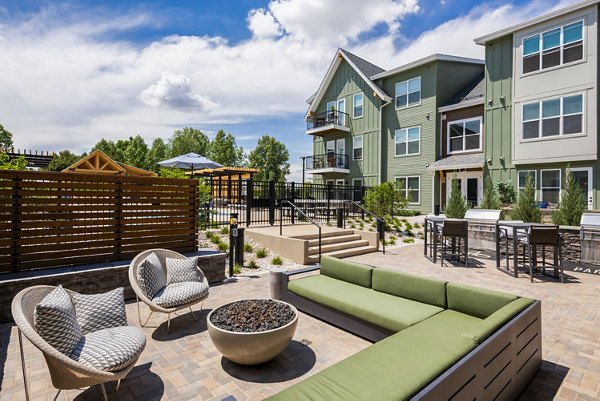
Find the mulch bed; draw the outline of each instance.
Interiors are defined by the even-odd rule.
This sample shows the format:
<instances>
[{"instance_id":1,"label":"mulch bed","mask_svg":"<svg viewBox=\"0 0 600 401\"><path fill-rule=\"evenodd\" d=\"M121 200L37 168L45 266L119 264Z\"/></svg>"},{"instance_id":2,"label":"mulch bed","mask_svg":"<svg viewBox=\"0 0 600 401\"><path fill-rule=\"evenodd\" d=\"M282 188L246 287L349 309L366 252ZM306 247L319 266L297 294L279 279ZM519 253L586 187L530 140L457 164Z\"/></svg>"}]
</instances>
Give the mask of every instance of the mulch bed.
<instances>
[{"instance_id":1,"label":"mulch bed","mask_svg":"<svg viewBox=\"0 0 600 401\"><path fill-rule=\"evenodd\" d=\"M295 317L295 313L288 305L271 300L244 300L231 303L218 308L211 315L211 323L215 326L221 329L234 332L245 332L250 333L271 330L281 327L291 322Z\"/></svg>"}]
</instances>

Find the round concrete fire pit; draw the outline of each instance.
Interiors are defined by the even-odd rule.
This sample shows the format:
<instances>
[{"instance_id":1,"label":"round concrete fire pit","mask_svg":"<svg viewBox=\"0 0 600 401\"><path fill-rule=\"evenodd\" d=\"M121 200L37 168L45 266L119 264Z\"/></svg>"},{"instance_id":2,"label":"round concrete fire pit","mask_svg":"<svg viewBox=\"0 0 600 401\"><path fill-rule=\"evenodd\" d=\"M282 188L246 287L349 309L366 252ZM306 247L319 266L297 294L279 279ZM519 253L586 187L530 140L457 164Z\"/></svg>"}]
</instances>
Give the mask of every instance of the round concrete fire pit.
<instances>
[{"instance_id":1,"label":"round concrete fire pit","mask_svg":"<svg viewBox=\"0 0 600 401\"><path fill-rule=\"evenodd\" d=\"M209 335L214 345L225 358L242 365L254 365L266 362L274 358L284 350L294 335L297 326L298 312L295 307L283 301L262 299L235 301L212 310L207 317L207 324Z\"/></svg>"}]
</instances>

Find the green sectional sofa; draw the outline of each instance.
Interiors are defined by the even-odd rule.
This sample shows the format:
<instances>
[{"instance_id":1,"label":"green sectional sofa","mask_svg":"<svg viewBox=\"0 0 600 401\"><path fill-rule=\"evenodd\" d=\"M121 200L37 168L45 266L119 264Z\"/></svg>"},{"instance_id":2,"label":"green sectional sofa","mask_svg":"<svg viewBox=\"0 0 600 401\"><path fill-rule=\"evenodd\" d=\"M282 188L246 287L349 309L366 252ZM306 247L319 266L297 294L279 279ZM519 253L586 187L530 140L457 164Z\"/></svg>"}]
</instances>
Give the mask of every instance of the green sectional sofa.
<instances>
[{"instance_id":1,"label":"green sectional sofa","mask_svg":"<svg viewBox=\"0 0 600 401\"><path fill-rule=\"evenodd\" d=\"M282 299L293 304L300 310L373 341L373 345L267 399L269 400L378 400L512 400L517 398L538 370L541 362L541 306L540 301L480 288L412 275L389 269L373 267L323 256L319 275L302 275L319 267L284 273L282 284Z\"/></svg>"}]
</instances>

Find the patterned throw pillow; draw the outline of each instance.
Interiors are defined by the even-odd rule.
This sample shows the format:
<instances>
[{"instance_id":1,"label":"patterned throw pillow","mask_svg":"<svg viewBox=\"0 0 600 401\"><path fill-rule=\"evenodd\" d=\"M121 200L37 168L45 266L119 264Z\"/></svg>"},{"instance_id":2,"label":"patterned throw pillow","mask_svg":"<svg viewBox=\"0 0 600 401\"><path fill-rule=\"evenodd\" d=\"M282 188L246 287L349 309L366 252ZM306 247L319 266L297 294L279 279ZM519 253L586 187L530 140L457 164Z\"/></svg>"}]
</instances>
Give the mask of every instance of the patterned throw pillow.
<instances>
[{"instance_id":1,"label":"patterned throw pillow","mask_svg":"<svg viewBox=\"0 0 600 401\"><path fill-rule=\"evenodd\" d=\"M166 286L167 281L160 261L158 257L155 253L150 253L139 265L137 271L137 278L139 286L149 299L152 299L162 288Z\"/></svg>"},{"instance_id":2,"label":"patterned throw pillow","mask_svg":"<svg viewBox=\"0 0 600 401\"><path fill-rule=\"evenodd\" d=\"M103 329L128 325L127 324L124 299L124 289L121 287L106 293L89 295L85 294L74 294L72 297L75 309L77 319L83 335Z\"/></svg>"},{"instance_id":3,"label":"patterned throw pillow","mask_svg":"<svg viewBox=\"0 0 600 401\"><path fill-rule=\"evenodd\" d=\"M37 333L49 344L63 354L69 356L83 336L82 332L77 321L75 309L70 296L60 285L52 291L35 307L34 316L34 327Z\"/></svg>"},{"instance_id":4,"label":"patterned throw pillow","mask_svg":"<svg viewBox=\"0 0 600 401\"><path fill-rule=\"evenodd\" d=\"M202 281L197 265L197 257L192 258L178 259L166 258L167 276L167 284L186 282Z\"/></svg>"}]
</instances>

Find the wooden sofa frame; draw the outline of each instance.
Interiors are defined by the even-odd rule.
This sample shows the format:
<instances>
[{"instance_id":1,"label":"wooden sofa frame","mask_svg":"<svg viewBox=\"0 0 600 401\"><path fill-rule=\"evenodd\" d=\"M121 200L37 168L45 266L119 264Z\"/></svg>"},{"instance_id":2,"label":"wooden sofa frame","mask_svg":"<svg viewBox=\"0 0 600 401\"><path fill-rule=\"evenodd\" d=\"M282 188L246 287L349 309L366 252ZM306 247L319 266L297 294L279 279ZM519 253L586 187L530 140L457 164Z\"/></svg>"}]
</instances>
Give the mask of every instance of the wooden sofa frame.
<instances>
[{"instance_id":1,"label":"wooden sofa frame","mask_svg":"<svg viewBox=\"0 0 600 401\"><path fill-rule=\"evenodd\" d=\"M518 398L538 371L542 361L541 316L541 302L537 299L531 305L512 319L411 398L411 400L433 401L442 400L513 400ZM281 280L282 300L292 304L304 312L366 339L376 342L394 333L287 291L290 277L315 271L321 269L317 266L294 271L284 272Z\"/></svg>"}]
</instances>

